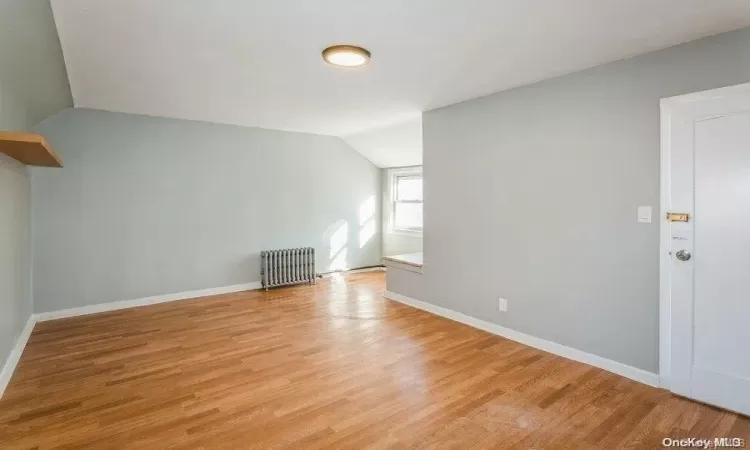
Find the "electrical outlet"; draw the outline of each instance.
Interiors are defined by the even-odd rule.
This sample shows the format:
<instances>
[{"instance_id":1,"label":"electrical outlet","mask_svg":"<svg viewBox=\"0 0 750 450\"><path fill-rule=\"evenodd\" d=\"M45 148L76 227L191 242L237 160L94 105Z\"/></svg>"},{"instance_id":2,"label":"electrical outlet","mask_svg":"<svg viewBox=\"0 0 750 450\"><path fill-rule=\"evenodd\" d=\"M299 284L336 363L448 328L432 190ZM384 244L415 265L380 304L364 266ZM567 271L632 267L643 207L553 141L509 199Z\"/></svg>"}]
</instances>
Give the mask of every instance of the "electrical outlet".
<instances>
[{"instance_id":1,"label":"electrical outlet","mask_svg":"<svg viewBox=\"0 0 750 450\"><path fill-rule=\"evenodd\" d=\"M498 307L500 311L505 312L507 311L508 307L508 301L505 299L501 297L498 300Z\"/></svg>"}]
</instances>

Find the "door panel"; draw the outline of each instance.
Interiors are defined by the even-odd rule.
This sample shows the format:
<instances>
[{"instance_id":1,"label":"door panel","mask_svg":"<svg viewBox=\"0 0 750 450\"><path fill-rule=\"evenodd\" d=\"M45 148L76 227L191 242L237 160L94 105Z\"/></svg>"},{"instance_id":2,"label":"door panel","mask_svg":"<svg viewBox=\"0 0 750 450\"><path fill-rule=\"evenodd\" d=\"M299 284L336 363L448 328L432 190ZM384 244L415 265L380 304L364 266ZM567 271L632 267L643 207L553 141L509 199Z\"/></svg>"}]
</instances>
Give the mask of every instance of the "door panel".
<instances>
[{"instance_id":1,"label":"door panel","mask_svg":"<svg viewBox=\"0 0 750 450\"><path fill-rule=\"evenodd\" d=\"M695 122L695 205L694 246L695 250L694 283L694 335L693 364L695 368L743 377L750 379L750 296L750 114L736 114Z\"/></svg>"},{"instance_id":2,"label":"door panel","mask_svg":"<svg viewBox=\"0 0 750 450\"><path fill-rule=\"evenodd\" d=\"M671 152L667 165L665 205L668 211L690 213L690 222L666 223L669 252L668 277L670 360L669 387L676 393L745 414L750 414L750 291L750 84L670 100L666 141ZM680 249L689 252L693 257L680 259L675 256Z\"/></svg>"}]
</instances>

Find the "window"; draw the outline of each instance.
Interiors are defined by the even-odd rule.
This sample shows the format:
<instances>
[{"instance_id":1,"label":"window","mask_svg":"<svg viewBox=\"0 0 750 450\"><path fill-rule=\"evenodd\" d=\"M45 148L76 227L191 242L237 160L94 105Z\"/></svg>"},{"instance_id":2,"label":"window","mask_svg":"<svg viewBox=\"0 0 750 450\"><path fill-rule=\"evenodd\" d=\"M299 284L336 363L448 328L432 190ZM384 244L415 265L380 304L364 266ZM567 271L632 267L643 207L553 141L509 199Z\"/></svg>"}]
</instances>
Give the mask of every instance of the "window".
<instances>
[{"instance_id":1,"label":"window","mask_svg":"<svg viewBox=\"0 0 750 450\"><path fill-rule=\"evenodd\" d=\"M423 226L423 181L421 169L403 169L399 170L393 170L391 178L391 196L392 200L391 223L391 230L413 232L421 233Z\"/></svg>"}]
</instances>

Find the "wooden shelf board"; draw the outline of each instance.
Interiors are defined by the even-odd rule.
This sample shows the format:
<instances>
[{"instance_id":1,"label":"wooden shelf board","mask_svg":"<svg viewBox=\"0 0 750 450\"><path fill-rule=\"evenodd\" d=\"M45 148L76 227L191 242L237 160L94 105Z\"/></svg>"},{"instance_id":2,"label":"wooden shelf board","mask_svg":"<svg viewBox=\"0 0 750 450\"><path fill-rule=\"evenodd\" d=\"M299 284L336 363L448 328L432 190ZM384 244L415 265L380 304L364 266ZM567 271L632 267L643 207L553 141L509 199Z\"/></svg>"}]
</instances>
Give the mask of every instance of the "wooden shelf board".
<instances>
[{"instance_id":1,"label":"wooden shelf board","mask_svg":"<svg viewBox=\"0 0 750 450\"><path fill-rule=\"evenodd\" d=\"M31 133L0 132L0 153L4 153L9 156L28 166L57 167L62 167L62 160L52 148L43 136Z\"/></svg>"}]
</instances>

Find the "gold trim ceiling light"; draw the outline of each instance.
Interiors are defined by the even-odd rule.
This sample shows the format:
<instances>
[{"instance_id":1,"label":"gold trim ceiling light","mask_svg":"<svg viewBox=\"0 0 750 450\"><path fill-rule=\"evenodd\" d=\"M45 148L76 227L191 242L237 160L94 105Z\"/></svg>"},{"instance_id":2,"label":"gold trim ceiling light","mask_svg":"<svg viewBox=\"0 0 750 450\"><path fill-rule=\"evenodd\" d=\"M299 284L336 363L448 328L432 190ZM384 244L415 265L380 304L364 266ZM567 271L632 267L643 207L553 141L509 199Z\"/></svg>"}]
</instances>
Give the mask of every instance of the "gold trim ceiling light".
<instances>
[{"instance_id":1,"label":"gold trim ceiling light","mask_svg":"<svg viewBox=\"0 0 750 450\"><path fill-rule=\"evenodd\" d=\"M347 67L347 68L363 66L369 62L372 54L367 50L361 47L350 45L336 45L327 48L322 52L322 56L325 61L330 64L339 67Z\"/></svg>"}]
</instances>

